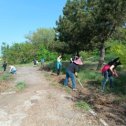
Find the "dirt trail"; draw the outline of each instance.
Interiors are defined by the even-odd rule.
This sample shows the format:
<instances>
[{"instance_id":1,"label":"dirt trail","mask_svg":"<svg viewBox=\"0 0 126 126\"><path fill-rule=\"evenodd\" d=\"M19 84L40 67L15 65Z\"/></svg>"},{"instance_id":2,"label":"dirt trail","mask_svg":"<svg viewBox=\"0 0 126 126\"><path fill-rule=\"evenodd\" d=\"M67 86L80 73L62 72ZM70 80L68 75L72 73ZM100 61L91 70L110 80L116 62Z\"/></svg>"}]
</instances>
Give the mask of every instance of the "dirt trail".
<instances>
[{"instance_id":1,"label":"dirt trail","mask_svg":"<svg viewBox=\"0 0 126 126\"><path fill-rule=\"evenodd\" d=\"M102 126L96 118L89 113L87 112L81 112L75 109L74 107L74 103L71 99L71 96L66 93L62 90L56 89L50 85L51 82L47 80L46 79L44 75L40 70L39 72L37 67L27 66L24 67L19 67L17 73L14 78L15 78L14 82L12 83L17 84L15 83L24 81L27 85L26 90L25 88L22 92L18 92L13 94L0 95L0 126L60 126Z\"/></svg>"}]
</instances>

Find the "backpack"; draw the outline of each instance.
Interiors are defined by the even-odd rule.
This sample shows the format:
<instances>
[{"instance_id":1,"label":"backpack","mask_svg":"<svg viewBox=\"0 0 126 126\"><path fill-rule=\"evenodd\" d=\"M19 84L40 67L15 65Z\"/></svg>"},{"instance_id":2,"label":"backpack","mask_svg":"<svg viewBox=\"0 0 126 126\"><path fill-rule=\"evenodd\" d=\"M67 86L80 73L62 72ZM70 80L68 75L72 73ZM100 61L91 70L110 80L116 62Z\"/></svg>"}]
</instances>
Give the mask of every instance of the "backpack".
<instances>
[{"instance_id":1,"label":"backpack","mask_svg":"<svg viewBox=\"0 0 126 126\"><path fill-rule=\"evenodd\" d=\"M107 64L103 66L101 70L102 74L103 73L109 69L110 67L111 66Z\"/></svg>"}]
</instances>

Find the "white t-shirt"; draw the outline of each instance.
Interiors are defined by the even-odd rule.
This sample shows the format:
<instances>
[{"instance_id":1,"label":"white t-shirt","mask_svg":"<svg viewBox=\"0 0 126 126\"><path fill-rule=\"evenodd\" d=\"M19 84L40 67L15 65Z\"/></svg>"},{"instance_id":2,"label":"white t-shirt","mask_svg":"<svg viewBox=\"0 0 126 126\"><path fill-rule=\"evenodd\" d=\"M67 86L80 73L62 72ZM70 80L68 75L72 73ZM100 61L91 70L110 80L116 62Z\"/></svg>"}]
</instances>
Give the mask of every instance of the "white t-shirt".
<instances>
[{"instance_id":1,"label":"white t-shirt","mask_svg":"<svg viewBox=\"0 0 126 126\"><path fill-rule=\"evenodd\" d=\"M14 66L10 66L10 72L14 70L16 71L16 68Z\"/></svg>"}]
</instances>

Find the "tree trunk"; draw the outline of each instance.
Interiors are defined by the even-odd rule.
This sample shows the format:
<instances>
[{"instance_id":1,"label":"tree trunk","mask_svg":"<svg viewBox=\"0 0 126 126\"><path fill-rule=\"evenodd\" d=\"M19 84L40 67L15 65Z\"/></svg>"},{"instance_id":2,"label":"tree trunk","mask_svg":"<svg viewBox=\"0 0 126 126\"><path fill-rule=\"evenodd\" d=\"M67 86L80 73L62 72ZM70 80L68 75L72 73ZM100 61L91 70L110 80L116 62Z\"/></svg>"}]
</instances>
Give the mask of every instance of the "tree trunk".
<instances>
[{"instance_id":1,"label":"tree trunk","mask_svg":"<svg viewBox=\"0 0 126 126\"><path fill-rule=\"evenodd\" d=\"M105 53L105 44L103 43L101 43L100 50L99 49L100 53L100 57L99 62L97 68L97 70L99 70L103 64L104 63Z\"/></svg>"}]
</instances>

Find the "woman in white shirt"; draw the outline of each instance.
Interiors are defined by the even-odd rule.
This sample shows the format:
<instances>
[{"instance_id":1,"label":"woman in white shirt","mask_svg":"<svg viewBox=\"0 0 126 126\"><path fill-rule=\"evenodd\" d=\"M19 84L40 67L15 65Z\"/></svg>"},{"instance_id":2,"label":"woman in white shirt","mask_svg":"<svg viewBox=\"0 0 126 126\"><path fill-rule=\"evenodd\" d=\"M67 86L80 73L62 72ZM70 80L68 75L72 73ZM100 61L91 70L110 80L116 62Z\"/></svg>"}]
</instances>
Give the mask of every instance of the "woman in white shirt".
<instances>
[{"instance_id":1,"label":"woman in white shirt","mask_svg":"<svg viewBox=\"0 0 126 126\"><path fill-rule=\"evenodd\" d=\"M10 71L9 72L13 74L16 74L16 70L17 71L15 67L15 66L10 65Z\"/></svg>"}]
</instances>

